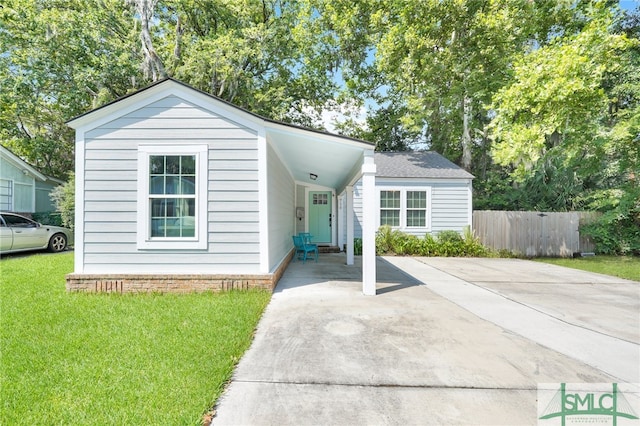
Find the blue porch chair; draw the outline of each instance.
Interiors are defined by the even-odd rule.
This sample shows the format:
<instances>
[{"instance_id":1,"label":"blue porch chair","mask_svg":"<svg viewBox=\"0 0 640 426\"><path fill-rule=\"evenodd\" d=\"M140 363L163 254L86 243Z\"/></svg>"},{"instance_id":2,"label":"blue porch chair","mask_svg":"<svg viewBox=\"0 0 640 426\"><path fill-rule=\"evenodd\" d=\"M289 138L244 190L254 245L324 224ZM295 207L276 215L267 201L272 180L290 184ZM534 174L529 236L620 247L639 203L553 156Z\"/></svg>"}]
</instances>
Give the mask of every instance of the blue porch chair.
<instances>
[{"instance_id":1,"label":"blue porch chair","mask_svg":"<svg viewBox=\"0 0 640 426\"><path fill-rule=\"evenodd\" d=\"M309 253L315 253L315 260L317 263L318 257L318 250L317 245L313 244L306 244L304 240L301 236L292 236L295 248L295 255L294 253L295 258L300 259L305 263Z\"/></svg>"},{"instance_id":2,"label":"blue porch chair","mask_svg":"<svg viewBox=\"0 0 640 426\"><path fill-rule=\"evenodd\" d=\"M308 245L318 245L311 243L311 241L313 237L310 233L306 232L301 232L300 231L299 236L303 238L304 243Z\"/></svg>"}]
</instances>

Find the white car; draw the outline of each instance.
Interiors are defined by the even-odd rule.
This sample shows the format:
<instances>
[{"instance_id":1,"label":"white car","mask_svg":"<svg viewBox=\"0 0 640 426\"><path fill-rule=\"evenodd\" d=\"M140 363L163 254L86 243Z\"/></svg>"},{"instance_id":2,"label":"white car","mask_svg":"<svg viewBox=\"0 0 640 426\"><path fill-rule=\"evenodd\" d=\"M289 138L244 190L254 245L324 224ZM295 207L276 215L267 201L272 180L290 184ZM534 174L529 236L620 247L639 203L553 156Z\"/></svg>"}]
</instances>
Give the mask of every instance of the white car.
<instances>
[{"instance_id":1,"label":"white car","mask_svg":"<svg viewBox=\"0 0 640 426\"><path fill-rule=\"evenodd\" d=\"M56 226L44 225L22 216L16 214L0 212L0 253L4 254L32 250L47 249L52 252L59 252L65 250L73 237L71 229Z\"/></svg>"}]
</instances>

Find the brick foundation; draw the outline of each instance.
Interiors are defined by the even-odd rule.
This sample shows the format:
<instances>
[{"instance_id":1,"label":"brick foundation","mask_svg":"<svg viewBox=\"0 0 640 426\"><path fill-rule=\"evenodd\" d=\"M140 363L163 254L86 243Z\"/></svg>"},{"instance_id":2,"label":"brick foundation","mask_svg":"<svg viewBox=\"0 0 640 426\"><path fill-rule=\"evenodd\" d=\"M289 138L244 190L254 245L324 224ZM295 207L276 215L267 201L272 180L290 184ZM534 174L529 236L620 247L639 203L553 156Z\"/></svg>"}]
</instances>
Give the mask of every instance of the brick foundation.
<instances>
[{"instance_id":1,"label":"brick foundation","mask_svg":"<svg viewBox=\"0 0 640 426\"><path fill-rule=\"evenodd\" d=\"M261 289L273 291L293 256L293 250L281 263L273 273L265 274L119 274L77 274L73 273L66 276L66 290L72 292L138 293L158 292L165 293L182 293L212 291L216 292L239 289Z\"/></svg>"}]
</instances>

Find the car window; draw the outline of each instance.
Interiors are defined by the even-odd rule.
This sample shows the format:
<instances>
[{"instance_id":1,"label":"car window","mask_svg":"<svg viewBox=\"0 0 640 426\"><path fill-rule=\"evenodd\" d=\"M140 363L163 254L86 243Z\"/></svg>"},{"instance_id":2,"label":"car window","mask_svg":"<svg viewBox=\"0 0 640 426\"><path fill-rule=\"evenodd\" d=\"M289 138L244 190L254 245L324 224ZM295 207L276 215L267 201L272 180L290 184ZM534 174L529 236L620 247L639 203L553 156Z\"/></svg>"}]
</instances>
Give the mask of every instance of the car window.
<instances>
[{"instance_id":1,"label":"car window","mask_svg":"<svg viewBox=\"0 0 640 426\"><path fill-rule=\"evenodd\" d=\"M8 227L35 227L36 223L26 218L21 217L12 215L2 215Z\"/></svg>"}]
</instances>

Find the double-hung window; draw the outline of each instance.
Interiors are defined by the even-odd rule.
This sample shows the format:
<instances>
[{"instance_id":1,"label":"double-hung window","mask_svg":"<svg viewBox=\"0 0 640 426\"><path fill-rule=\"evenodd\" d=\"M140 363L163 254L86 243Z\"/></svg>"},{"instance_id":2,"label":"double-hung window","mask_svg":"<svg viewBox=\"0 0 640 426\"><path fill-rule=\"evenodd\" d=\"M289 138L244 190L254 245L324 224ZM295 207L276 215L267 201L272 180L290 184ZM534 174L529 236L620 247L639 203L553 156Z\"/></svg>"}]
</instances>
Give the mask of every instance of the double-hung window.
<instances>
[{"instance_id":1,"label":"double-hung window","mask_svg":"<svg viewBox=\"0 0 640 426\"><path fill-rule=\"evenodd\" d=\"M401 208L400 191L394 190L384 190L380 192L380 225L387 225L393 227L400 227L400 216Z\"/></svg>"},{"instance_id":2,"label":"double-hung window","mask_svg":"<svg viewBox=\"0 0 640 426\"><path fill-rule=\"evenodd\" d=\"M426 227L427 207L427 193L424 191L406 191L406 227L415 227L422 228Z\"/></svg>"},{"instance_id":3,"label":"double-hung window","mask_svg":"<svg viewBox=\"0 0 640 426\"><path fill-rule=\"evenodd\" d=\"M138 247L145 249L203 249L207 247L207 145L171 146L139 146L138 173Z\"/></svg>"},{"instance_id":4,"label":"double-hung window","mask_svg":"<svg viewBox=\"0 0 640 426\"><path fill-rule=\"evenodd\" d=\"M391 188L379 191L380 206L379 215L379 226L387 225L398 229L409 230L414 229L422 231L428 231L430 227L429 205L430 201L430 187L420 187L416 188Z\"/></svg>"}]
</instances>

